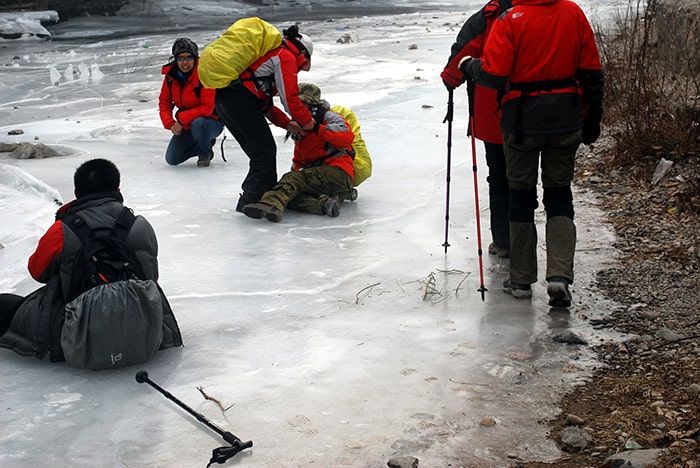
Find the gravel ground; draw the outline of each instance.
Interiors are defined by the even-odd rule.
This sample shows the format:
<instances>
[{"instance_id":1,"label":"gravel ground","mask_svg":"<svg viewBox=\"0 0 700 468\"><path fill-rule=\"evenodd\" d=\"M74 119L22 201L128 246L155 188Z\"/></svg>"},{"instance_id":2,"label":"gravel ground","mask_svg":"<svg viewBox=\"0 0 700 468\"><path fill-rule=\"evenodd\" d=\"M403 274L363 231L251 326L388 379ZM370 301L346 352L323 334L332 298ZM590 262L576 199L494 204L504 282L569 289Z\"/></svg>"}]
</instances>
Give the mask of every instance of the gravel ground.
<instances>
[{"instance_id":1,"label":"gravel ground","mask_svg":"<svg viewBox=\"0 0 700 468\"><path fill-rule=\"evenodd\" d=\"M608 316L591 322L594 327L605 327L633 336L622 343L601 345L595 348L603 365L585 385L574 389L559 402L562 412L557 419L542 422L550 427L550 435L562 448L561 433L566 427L577 426L592 436L591 445L582 449L563 448L565 456L553 464L534 463L515 465L528 468L549 466L574 467L601 467L608 457L629 448L661 449L654 467L700 468L700 163L696 154L673 157L673 164L667 174L656 184L652 184L652 178L661 155L643 158L633 167L615 167L609 160L611 140L603 138L593 146L581 148L577 163L577 187L593 192L617 234L616 247L621 254L615 265L597 273L597 287L620 305Z\"/></svg>"}]
</instances>

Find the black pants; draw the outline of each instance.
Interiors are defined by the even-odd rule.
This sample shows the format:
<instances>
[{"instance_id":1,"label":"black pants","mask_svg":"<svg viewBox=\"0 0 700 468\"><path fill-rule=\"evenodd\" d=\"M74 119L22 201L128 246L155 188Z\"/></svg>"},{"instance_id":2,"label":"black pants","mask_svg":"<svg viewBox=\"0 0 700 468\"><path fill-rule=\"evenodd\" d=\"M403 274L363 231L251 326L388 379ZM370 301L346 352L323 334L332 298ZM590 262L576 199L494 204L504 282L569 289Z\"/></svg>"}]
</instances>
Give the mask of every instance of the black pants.
<instances>
[{"instance_id":1,"label":"black pants","mask_svg":"<svg viewBox=\"0 0 700 468\"><path fill-rule=\"evenodd\" d=\"M509 207L510 193L506 171L506 165L503 144L485 143L487 165L489 170L487 180L489 187L489 197L490 223L493 243L499 247L510 250L509 214Z\"/></svg>"},{"instance_id":2,"label":"black pants","mask_svg":"<svg viewBox=\"0 0 700 468\"><path fill-rule=\"evenodd\" d=\"M13 318L16 312L25 299L23 296L6 293L4 294L0 294L0 335L4 334L9 328Z\"/></svg>"},{"instance_id":3,"label":"black pants","mask_svg":"<svg viewBox=\"0 0 700 468\"><path fill-rule=\"evenodd\" d=\"M250 203L259 201L262 194L274 186L277 182L276 161L276 144L265 115L260 109L256 97L243 86L233 86L216 90L215 110L220 119L235 138L249 159L249 171L242 184L243 198Z\"/></svg>"}]
</instances>

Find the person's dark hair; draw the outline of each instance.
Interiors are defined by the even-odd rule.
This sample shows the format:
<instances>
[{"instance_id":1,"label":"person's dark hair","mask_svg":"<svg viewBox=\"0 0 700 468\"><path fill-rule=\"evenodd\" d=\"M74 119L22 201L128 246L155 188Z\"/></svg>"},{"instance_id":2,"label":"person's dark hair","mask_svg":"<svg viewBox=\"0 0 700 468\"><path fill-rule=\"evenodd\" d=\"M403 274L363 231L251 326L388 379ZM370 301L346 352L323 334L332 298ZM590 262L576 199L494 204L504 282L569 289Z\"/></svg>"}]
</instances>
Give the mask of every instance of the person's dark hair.
<instances>
[{"instance_id":1,"label":"person's dark hair","mask_svg":"<svg viewBox=\"0 0 700 468\"><path fill-rule=\"evenodd\" d=\"M94 159L86 162L79 166L74 175L74 184L76 197L82 197L93 193L118 191L120 183L120 173L116 166L110 161L103 159Z\"/></svg>"}]
</instances>

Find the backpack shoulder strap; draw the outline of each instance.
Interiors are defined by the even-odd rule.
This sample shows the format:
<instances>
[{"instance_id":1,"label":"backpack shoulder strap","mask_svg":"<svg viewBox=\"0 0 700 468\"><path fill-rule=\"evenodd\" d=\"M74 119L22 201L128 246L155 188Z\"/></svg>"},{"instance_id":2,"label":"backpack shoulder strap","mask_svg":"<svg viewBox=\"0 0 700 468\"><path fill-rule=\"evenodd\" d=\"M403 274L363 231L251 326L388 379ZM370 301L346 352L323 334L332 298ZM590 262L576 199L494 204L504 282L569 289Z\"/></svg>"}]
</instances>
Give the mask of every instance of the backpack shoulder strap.
<instances>
[{"instance_id":1,"label":"backpack shoulder strap","mask_svg":"<svg viewBox=\"0 0 700 468\"><path fill-rule=\"evenodd\" d=\"M125 239L132 227L135 221L136 217L131 209L125 206L124 205L121 212L117 218L114 229L113 234L114 235L121 240Z\"/></svg>"},{"instance_id":2,"label":"backpack shoulder strap","mask_svg":"<svg viewBox=\"0 0 700 468\"><path fill-rule=\"evenodd\" d=\"M107 237L107 245L111 248L117 250L124 259L126 259L131 266L136 272L137 276L141 279L145 279L145 275L141 266L134 254L129 251L126 246L125 241L135 222L136 218L131 209L124 206L116 220L114 228Z\"/></svg>"},{"instance_id":3,"label":"backpack shoulder strap","mask_svg":"<svg viewBox=\"0 0 700 468\"><path fill-rule=\"evenodd\" d=\"M109 235L117 238L122 241L125 239L134 223L136 218L131 209L127 207L123 207L118 217L117 217L113 231ZM76 234L83 244L86 244L93 235L93 231L88 224L76 213L75 213L63 219L63 222Z\"/></svg>"},{"instance_id":4,"label":"backpack shoulder strap","mask_svg":"<svg viewBox=\"0 0 700 468\"><path fill-rule=\"evenodd\" d=\"M88 224L76 213L73 213L63 219L64 225L68 226L71 231L77 236L83 245L86 245L90 236L92 231Z\"/></svg>"}]
</instances>

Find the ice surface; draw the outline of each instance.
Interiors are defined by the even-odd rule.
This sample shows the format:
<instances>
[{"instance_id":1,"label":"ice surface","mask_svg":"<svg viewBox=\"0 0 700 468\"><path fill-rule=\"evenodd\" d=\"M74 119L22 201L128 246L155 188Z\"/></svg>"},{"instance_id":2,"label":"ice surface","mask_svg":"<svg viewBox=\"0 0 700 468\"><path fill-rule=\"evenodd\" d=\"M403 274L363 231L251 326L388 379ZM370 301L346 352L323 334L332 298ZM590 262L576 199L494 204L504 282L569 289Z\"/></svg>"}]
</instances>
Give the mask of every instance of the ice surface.
<instances>
[{"instance_id":1,"label":"ice surface","mask_svg":"<svg viewBox=\"0 0 700 468\"><path fill-rule=\"evenodd\" d=\"M148 20L129 19L131 33L86 41L61 28L54 42L18 41L0 52L0 94L0 143L40 142L61 147L64 157L41 160L15 160L0 152L0 167L18 176L0 178L2 292L25 294L39 286L26 274L26 259L54 218L54 195L71 200L73 170L88 158L107 157L121 168L125 203L151 221L159 237L161 282L182 328L185 347L162 352L144 368L152 380L219 426L255 444L226 464L256 467L381 467L393 456L417 456L422 466L507 466L513 459L551 461L560 454L541 421L557 414L557 396L588 377L596 363L589 348L554 343L550 334L569 329L591 342L612 338L590 328L583 316L605 315L611 306L592 289L594 272L612 255L612 237L586 194L576 194L579 240L576 261L575 305L570 312L549 311L543 278L534 287L533 301L517 301L499 291L508 264L484 254L485 301L481 301L470 147L465 135L467 104L463 88L455 92L449 219L449 249L444 253L447 148L446 93L438 77L461 24L482 2L435 2L435 9L402 14L323 18L302 22L302 29L314 39L313 69L299 78L320 85L327 100L353 108L374 161L374 175L360 187L358 201L344 203L338 219L288 212L280 224L250 219L233 211L248 162L230 134L224 145L227 163L217 153L210 168L197 168L194 161L168 168L162 157L170 135L161 125L156 111L161 69L176 35L189 35L202 47L225 29L198 24L188 31L150 32ZM3 409L0 413L0 467L53 466L205 467L213 449L225 444L219 436L151 388L134 380L138 367L99 373L0 351ZM490 242L483 147L477 143L483 248ZM289 167L292 147L276 128L279 175ZM289 25L295 10L274 9L279 27ZM225 412L198 392L198 386L231 408ZM103 23L99 31L109 30L111 19L89 18L84 24ZM580 4L594 12L608 3L591 1ZM193 24L199 2L188 0ZM98 30L75 26L74 30L91 36ZM495 419L494 427L479 426L485 416ZM346 33L354 40L346 45L335 41ZM23 129L22 136L7 135L12 129Z\"/></svg>"}]
</instances>

